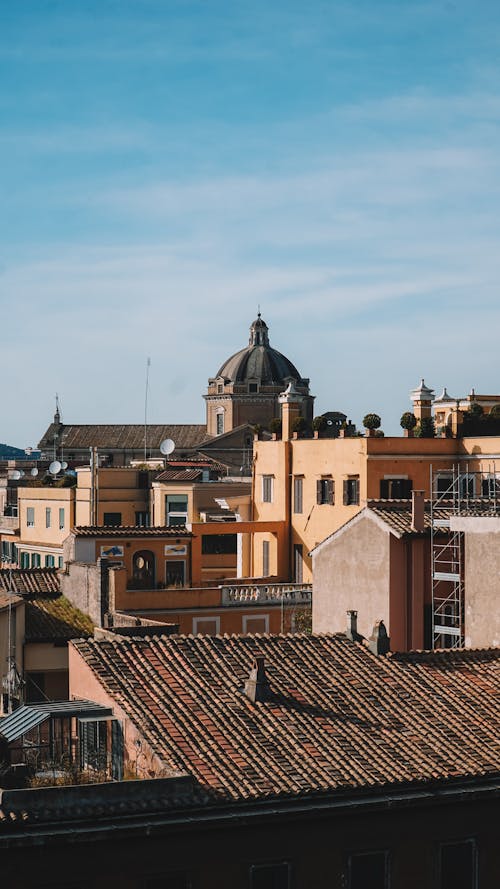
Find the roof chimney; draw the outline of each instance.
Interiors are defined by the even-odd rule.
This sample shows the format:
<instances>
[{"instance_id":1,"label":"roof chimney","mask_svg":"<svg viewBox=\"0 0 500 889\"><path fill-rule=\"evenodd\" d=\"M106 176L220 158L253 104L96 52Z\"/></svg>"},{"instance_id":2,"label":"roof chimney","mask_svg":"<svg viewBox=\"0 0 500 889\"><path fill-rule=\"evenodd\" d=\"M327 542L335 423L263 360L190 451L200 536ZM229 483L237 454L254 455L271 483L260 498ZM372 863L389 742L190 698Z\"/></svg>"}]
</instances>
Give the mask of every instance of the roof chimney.
<instances>
[{"instance_id":1,"label":"roof chimney","mask_svg":"<svg viewBox=\"0 0 500 889\"><path fill-rule=\"evenodd\" d=\"M412 531L419 532L423 532L425 528L425 503L424 496L425 492L421 490L412 490L412 506L411 527Z\"/></svg>"},{"instance_id":2,"label":"roof chimney","mask_svg":"<svg viewBox=\"0 0 500 889\"><path fill-rule=\"evenodd\" d=\"M253 703L267 701L271 696L271 691L265 671L265 661L263 655L256 656L248 679L245 684L244 693Z\"/></svg>"},{"instance_id":3,"label":"roof chimney","mask_svg":"<svg viewBox=\"0 0 500 889\"><path fill-rule=\"evenodd\" d=\"M381 620L375 623L372 634L368 641L368 647L371 652L377 655L382 655L387 654L390 650L390 638L388 637L384 622Z\"/></svg>"},{"instance_id":4,"label":"roof chimney","mask_svg":"<svg viewBox=\"0 0 500 889\"><path fill-rule=\"evenodd\" d=\"M355 610L347 610L347 625L346 634L347 638L353 641L360 641L363 639L362 635L358 632L357 627L357 618L358 612Z\"/></svg>"}]
</instances>

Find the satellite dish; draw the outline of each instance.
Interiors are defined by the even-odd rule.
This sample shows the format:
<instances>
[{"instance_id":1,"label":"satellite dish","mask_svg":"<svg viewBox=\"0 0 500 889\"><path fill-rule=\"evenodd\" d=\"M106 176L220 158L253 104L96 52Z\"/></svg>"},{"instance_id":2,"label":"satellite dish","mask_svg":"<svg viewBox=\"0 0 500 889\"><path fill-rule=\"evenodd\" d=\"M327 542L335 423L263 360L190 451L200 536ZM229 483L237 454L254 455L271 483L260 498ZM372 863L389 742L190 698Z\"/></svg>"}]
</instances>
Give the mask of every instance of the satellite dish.
<instances>
[{"instance_id":1,"label":"satellite dish","mask_svg":"<svg viewBox=\"0 0 500 889\"><path fill-rule=\"evenodd\" d=\"M64 460L61 464L61 466L62 470L66 470L68 467L68 463L65 461Z\"/></svg>"},{"instance_id":2,"label":"satellite dish","mask_svg":"<svg viewBox=\"0 0 500 889\"><path fill-rule=\"evenodd\" d=\"M21 479L23 476L24 478L25 472L23 470L21 470L19 471Z\"/></svg>"},{"instance_id":3,"label":"satellite dish","mask_svg":"<svg viewBox=\"0 0 500 889\"><path fill-rule=\"evenodd\" d=\"M14 480L19 480L21 477L21 472L18 470L13 470L11 478Z\"/></svg>"},{"instance_id":4,"label":"satellite dish","mask_svg":"<svg viewBox=\"0 0 500 889\"><path fill-rule=\"evenodd\" d=\"M50 474L55 476L56 475L60 472L62 467L60 462L56 460L54 460L50 465L48 470Z\"/></svg>"},{"instance_id":5,"label":"satellite dish","mask_svg":"<svg viewBox=\"0 0 500 889\"><path fill-rule=\"evenodd\" d=\"M37 476L39 471L38 468L35 467L31 469L31 473L30 473L32 477L36 477Z\"/></svg>"},{"instance_id":6,"label":"satellite dish","mask_svg":"<svg viewBox=\"0 0 500 889\"><path fill-rule=\"evenodd\" d=\"M160 447L160 451L162 455L167 456L173 452L175 448L175 444L173 440L168 438L161 442Z\"/></svg>"}]
</instances>

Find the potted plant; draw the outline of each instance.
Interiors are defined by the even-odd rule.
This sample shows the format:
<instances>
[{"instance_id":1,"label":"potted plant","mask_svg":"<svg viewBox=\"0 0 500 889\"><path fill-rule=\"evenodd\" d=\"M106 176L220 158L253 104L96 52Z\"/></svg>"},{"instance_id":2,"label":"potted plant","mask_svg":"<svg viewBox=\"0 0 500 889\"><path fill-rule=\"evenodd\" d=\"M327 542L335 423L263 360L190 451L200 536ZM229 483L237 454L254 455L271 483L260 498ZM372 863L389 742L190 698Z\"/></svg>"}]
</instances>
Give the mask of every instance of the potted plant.
<instances>
[{"instance_id":1,"label":"potted plant","mask_svg":"<svg viewBox=\"0 0 500 889\"><path fill-rule=\"evenodd\" d=\"M321 432L325 429L327 425L326 418L320 415L315 417L312 424L315 438L319 438Z\"/></svg>"},{"instance_id":2,"label":"potted plant","mask_svg":"<svg viewBox=\"0 0 500 889\"><path fill-rule=\"evenodd\" d=\"M412 412L408 411L403 413L400 420L400 425L404 431L405 437L414 437L414 430L417 424L417 420L415 416Z\"/></svg>"},{"instance_id":3,"label":"potted plant","mask_svg":"<svg viewBox=\"0 0 500 889\"><path fill-rule=\"evenodd\" d=\"M379 415L375 413L368 413L363 419L363 425L367 432L367 436L371 437L375 437L375 431L380 428L381 424L381 419Z\"/></svg>"}]
</instances>

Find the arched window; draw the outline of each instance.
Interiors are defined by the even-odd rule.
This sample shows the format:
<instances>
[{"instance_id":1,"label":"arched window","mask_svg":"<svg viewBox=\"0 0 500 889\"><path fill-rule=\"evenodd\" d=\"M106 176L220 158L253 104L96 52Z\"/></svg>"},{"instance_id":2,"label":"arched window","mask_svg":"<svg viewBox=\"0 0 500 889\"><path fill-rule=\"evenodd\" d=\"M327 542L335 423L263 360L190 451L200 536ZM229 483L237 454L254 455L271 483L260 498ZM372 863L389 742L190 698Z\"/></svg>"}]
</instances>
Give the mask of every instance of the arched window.
<instances>
[{"instance_id":1,"label":"arched window","mask_svg":"<svg viewBox=\"0 0 500 889\"><path fill-rule=\"evenodd\" d=\"M133 557L133 573L132 586L136 589L153 589L155 585L155 559L154 555L151 551L143 550L135 553Z\"/></svg>"},{"instance_id":2,"label":"arched window","mask_svg":"<svg viewBox=\"0 0 500 889\"><path fill-rule=\"evenodd\" d=\"M220 435L224 433L224 408L218 408L216 414L216 435Z\"/></svg>"}]
</instances>

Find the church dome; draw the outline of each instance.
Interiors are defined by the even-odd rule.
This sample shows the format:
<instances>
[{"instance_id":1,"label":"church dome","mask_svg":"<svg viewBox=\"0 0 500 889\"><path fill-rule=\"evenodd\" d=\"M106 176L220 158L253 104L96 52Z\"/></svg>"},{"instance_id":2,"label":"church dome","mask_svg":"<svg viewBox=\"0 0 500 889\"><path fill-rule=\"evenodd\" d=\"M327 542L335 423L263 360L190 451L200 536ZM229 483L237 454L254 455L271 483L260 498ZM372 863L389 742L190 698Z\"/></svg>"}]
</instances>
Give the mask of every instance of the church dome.
<instances>
[{"instance_id":1,"label":"church dome","mask_svg":"<svg viewBox=\"0 0 500 889\"><path fill-rule=\"evenodd\" d=\"M250 380L255 380L264 385L281 385L285 380L292 378L298 382L302 379L297 369L289 359L281 353L271 347L269 343L268 327L259 311L257 319L251 324L249 342L248 346L231 356L219 369L217 376L234 383L244 383Z\"/></svg>"}]
</instances>

